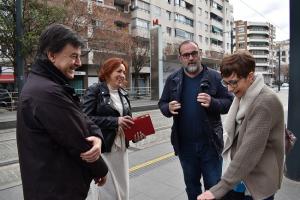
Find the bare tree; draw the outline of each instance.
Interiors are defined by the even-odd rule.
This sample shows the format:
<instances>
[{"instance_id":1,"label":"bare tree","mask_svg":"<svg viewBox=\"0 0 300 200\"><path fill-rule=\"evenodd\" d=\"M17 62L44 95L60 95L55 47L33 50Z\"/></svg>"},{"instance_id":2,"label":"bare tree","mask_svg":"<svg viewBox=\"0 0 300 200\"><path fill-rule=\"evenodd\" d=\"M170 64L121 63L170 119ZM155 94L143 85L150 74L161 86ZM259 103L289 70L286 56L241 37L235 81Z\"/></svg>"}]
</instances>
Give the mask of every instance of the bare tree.
<instances>
[{"instance_id":1,"label":"bare tree","mask_svg":"<svg viewBox=\"0 0 300 200\"><path fill-rule=\"evenodd\" d=\"M133 73L134 83L134 87L136 91L135 91L137 96L138 95L140 91L139 90L139 84L138 79L140 76L140 72L143 67L150 62L150 49L149 40L144 38L138 37L131 37L130 40L129 45L130 43L130 53L129 55L131 56Z\"/></svg>"},{"instance_id":2,"label":"bare tree","mask_svg":"<svg viewBox=\"0 0 300 200\"><path fill-rule=\"evenodd\" d=\"M1 46L3 46L8 50L2 52L2 56L7 59L16 70L16 44L18 40L22 43L22 47L21 51L25 61L25 63L31 63L35 54L38 41L38 39L42 31L46 26L55 22L61 22L64 17L64 10L59 7L47 7L47 1L29 0L23 0L23 24L24 34L22 38L16 37L16 29L15 31L16 23L16 4L15 0L2 0L0 3L0 40Z\"/></svg>"}]
</instances>

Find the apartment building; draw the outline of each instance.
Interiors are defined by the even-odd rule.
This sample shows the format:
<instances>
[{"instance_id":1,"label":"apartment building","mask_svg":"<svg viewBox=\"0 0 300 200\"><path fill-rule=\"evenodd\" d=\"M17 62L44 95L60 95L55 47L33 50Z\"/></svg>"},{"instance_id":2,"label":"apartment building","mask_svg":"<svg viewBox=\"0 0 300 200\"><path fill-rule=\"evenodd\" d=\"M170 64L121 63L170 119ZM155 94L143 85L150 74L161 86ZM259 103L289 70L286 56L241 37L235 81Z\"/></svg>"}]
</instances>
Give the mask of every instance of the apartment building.
<instances>
[{"instance_id":1,"label":"apartment building","mask_svg":"<svg viewBox=\"0 0 300 200\"><path fill-rule=\"evenodd\" d=\"M48 6L55 5L62 5L66 10L67 15L65 20L65 24L71 27L81 35L85 42L85 49L82 50L82 66L75 73L75 77L70 83L77 89L85 89L90 85L98 81L98 71L99 67L107 58L114 57L120 57L126 60L130 64L132 59L128 55L128 44L131 38L130 31L130 0L70 0L66 1L56 0L48 0Z\"/></svg>"},{"instance_id":2,"label":"apartment building","mask_svg":"<svg viewBox=\"0 0 300 200\"><path fill-rule=\"evenodd\" d=\"M149 38L149 31L152 27L152 21L158 19L158 23L161 27L162 31L162 37L165 59L172 58L172 54L174 60L177 59L177 50L179 43L188 39L196 41L203 53L203 62L214 67L218 63L225 53L231 53L231 34L233 19L232 15L233 9L228 0L131 0L131 26L132 34L142 37ZM168 63L164 63L164 68L168 68ZM173 62L171 65L175 65Z\"/></svg>"},{"instance_id":3,"label":"apartment building","mask_svg":"<svg viewBox=\"0 0 300 200\"><path fill-rule=\"evenodd\" d=\"M289 40L277 41L275 43L274 53L275 59L275 70L274 74L278 77L278 72L279 60L279 56L280 58L280 69L281 73L280 74L280 78L281 82L288 82L289 76L289 70L290 48L290 40L288 39ZM277 78L276 79L277 81Z\"/></svg>"},{"instance_id":4,"label":"apartment building","mask_svg":"<svg viewBox=\"0 0 300 200\"><path fill-rule=\"evenodd\" d=\"M271 85L273 80L273 73L276 66L275 58L273 53L275 45L274 41L275 37L275 28L272 24L265 22L254 22L238 20L234 22L234 30L233 34L234 38L233 40L234 46L234 51L241 50L248 50L254 56L256 63L256 73L262 74L264 77L265 83Z\"/></svg>"}]
</instances>

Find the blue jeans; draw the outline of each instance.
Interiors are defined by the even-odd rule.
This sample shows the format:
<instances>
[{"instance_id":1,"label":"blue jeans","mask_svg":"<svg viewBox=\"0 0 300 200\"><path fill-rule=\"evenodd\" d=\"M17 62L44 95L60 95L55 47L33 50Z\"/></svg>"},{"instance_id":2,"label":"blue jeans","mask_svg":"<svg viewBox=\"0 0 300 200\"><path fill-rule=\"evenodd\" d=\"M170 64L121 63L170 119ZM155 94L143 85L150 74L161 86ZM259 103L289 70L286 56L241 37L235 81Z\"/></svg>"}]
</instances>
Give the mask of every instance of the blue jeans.
<instances>
[{"instance_id":1,"label":"blue jeans","mask_svg":"<svg viewBox=\"0 0 300 200\"><path fill-rule=\"evenodd\" d=\"M254 199L250 196L245 196L244 200L252 200ZM274 195L271 196L263 200L274 200Z\"/></svg>"},{"instance_id":2,"label":"blue jeans","mask_svg":"<svg viewBox=\"0 0 300 200\"><path fill-rule=\"evenodd\" d=\"M206 144L190 143L192 144L181 145L180 150L178 155L183 171L184 179L186 186L186 190L189 200L193 200L197 199L197 196L202 193L200 180L203 175L203 177L205 190L207 190L216 184L217 184L220 179L222 171L222 159L217 153L215 149L210 145Z\"/></svg>"}]
</instances>

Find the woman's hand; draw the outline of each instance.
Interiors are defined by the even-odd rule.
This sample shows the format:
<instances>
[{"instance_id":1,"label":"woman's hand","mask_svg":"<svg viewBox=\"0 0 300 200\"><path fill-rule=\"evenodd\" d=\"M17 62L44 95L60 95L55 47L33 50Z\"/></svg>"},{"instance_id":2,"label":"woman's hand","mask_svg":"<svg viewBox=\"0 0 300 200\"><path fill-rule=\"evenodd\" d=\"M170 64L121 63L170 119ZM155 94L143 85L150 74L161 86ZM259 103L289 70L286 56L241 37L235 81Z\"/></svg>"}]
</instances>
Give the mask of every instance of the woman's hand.
<instances>
[{"instance_id":1,"label":"woman's hand","mask_svg":"<svg viewBox=\"0 0 300 200\"><path fill-rule=\"evenodd\" d=\"M146 137L142 132L138 132L134 135L134 139L132 141L135 143L142 140L146 138Z\"/></svg>"},{"instance_id":2,"label":"woman's hand","mask_svg":"<svg viewBox=\"0 0 300 200\"><path fill-rule=\"evenodd\" d=\"M197 200L211 200L215 199L214 195L208 190L206 191L197 197Z\"/></svg>"},{"instance_id":3,"label":"woman's hand","mask_svg":"<svg viewBox=\"0 0 300 200\"><path fill-rule=\"evenodd\" d=\"M122 117L118 117L118 125L124 130L130 128L134 123L132 117L128 116L124 116Z\"/></svg>"}]
</instances>

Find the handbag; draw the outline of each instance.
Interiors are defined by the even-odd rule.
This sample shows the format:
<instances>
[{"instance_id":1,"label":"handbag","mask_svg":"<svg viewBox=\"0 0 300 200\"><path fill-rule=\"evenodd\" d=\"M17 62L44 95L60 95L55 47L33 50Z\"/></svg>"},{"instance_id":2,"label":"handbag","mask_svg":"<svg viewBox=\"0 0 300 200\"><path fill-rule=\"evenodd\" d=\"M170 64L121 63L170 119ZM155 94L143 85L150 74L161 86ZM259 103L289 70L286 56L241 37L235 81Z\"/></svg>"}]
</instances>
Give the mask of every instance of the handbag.
<instances>
[{"instance_id":1,"label":"handbag","mask_svg":"<svg viewBox=\"0 0 300 200\"><path fill-rule=\"evenodd\" d=\"M297 139L293 132L289 130L285 127L285 153L286 155L291 151L294 146Z\"/></svg>"}]
</instances>

